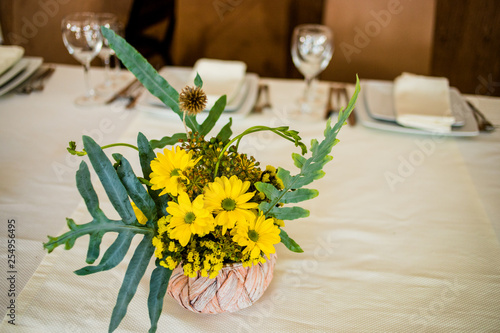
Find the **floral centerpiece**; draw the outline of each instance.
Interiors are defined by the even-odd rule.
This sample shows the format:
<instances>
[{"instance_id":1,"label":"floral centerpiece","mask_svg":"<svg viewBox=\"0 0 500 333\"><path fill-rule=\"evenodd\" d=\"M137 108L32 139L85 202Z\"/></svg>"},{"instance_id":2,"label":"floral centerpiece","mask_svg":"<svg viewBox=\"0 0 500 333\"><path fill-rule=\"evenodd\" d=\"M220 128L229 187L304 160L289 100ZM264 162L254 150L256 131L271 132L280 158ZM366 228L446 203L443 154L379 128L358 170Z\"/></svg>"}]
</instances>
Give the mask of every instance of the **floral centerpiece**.
<instances>
[{"instance_id":1,"label":"floral centerpiece","mask_svg":"<svg viewBox=\"0 0 500 333\"><path fill-rule=\"evenodd\" d=\"M101 209L98 197L91 182L89 168L83 160L76 174L77 187L92 218L87 224L77 224L71 219L67 219L69 231L58 237L50 237L44 247L50 252L62 244L69 250L78 238L89 235L89 242L86 261L89 265L74 272L78 275L85 275L112 269L122 261L136 235L143 237L130 261L111 316L109 331L114 331L122 320L152 257L156 259L156 267L151 274L148 304L151 327L150 332L155 332L167 291L185 307L197 312L213 313L236 310L252 304L264 291L271 278L275 259L275 245L280 242L293 252L302 252L301 248L284 230L284 221L307 217L310 212L298 206L287 206L317 197L318 191L303 187L324 176L323 166L333 158L329 154L337 141L336 136L352 110L359 90L359 80L354 94L346 109L339 112L338 122L333 126L327 121L323 141L312 140L309 157L305 156L308 151L298 132L285 127L254 126L233 137L230 120L215 137L207 137L225 108L226 96L222 96L211 109L206 119L200 125L195 116L206 107L206 96L202 89L203 81L197 76L192 87L186 87L179 93L134 49L123 39L106 28L102 28L102 33L126 67L139 79L146 88L179 115L186 131L156 140L148 140L142 133L138 134L137 145L115 144L100 147L91 137L83 136L84 150L78 151L75 143L71 141L68 150L72 154L87 155L112 204L122 220L110 220ZM239 144L242 137L260 131L270 131L300 147L300 153L293 153L292 158L299 171L296 175L280 167L268 166L264 168L252 157L239 151ZM143 176L136 176L126 157L113 153L113 164L102 150L118 145L125 145L137 149ZM100 256L100 246L103 235L110 232L117 233L116 239L105 251L98 264L92 265ZM164 149L155 154L154 149Z\"/></svg>"}]
</instances>

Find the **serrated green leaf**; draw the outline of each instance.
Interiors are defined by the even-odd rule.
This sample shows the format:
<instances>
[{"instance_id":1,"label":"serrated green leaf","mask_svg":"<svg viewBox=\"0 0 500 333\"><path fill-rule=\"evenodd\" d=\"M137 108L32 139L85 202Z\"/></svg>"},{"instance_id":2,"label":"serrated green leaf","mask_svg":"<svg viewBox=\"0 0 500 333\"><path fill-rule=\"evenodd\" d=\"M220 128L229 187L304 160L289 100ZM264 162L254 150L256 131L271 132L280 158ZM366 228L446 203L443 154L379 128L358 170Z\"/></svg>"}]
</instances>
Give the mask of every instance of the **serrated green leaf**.
<instances>
[{"instance_id":1,"label":"serrated green leaf","mask_svg":"<svg viewBox=\"0 0 500 333\"><path fill-rule=\"evenodd\" d=\"M163 148L168 145L173 145L179 142L179 140L187 140L187 136L186 133L176 133L170 137L165 135L162 139L158 140L151 140L150 143L152 149L159 149Z\"/></svg>"},{"instance_id":2,"label":"serrated green leaf","mask_svg":"<svg viewBox=\"0 0 500 333\"><path fill-rule=\"evenodd\" d=\"M304 252L300 246L291 238L288 235L284 230L280 228L280 234L281 242L290 250L297 253L301 253Z\"/></svg>"},{"instance_id":3,"label":"serrated green leaf","mask_svg":"<svg viewBox=\"0 0 500 333\"><path fill-rule=\"evenodd\" d=\"M324 138L320 143L315 139L311 140L311 150L312 156L308 158L303 157L297 154L293 154L294 163L300 170L299 175L291 176L289 171L282 168L278 168L277 177L283 181L283 189L278 192L270 191L265 195L270 201L259 205L259 209L266 215L271 215L283 220L288 219L294 219L307 216L309 213L299 207L277 207L276 205L286 200L285 195L289 195L290 191L299 189L317 179L322 178L325 174L322 167L333 158L329 155L333 147L338 141L336 137L339 131L348 118L354 107L360 88L358 76L356 79L356 86L355 91L346 109L339 112L339 119L332 129L331 125L331 121L328 119L324 133ZM313 197L317 195L313 192L299 192L291 195L292 200L298 199L303 200L309 196ZM292 198L296 194L297 198ZM309 194L302 196L305 193Z\"/></svg>"},{"instance_id":4,"label":"serrated green leaf","mask_svg":"<svg viewBox=\"0 0 500 333\"><path fill-rule=\"evenodd\" d=\"M133 224L136 220L136 218L129 200L127 192L125 188L122 184L113 166L100 147L93 139L87 136L83 136L83 143L93 167L99 178L112 204L122 219L125 224Z\"/></svg>"},{"instance_id":5,"label":"serrated green leaf","mask_svg":"<svg viewBox=\"0 0 500 333\"><path fill-rule=\"evenodd\" d=\"M302 168L306 160L306 158L305 157L301 155L296 153L292 153L292 156L294 163L295 166L300 169L301 168Z\"/></svg>"},{"instance_id":6,"label":"serrated green leaf","mask_svg":"<svg viewBox=\"0 0 500 333\"><path fill-rule=\"evenodd\" d=\"M211 109L208 116L205 120L201 125L198 133L204 136L208 134L212 129L220 117L220 116L224 110L226 103L227 100L226 95L222 95L216 102Z\"/></svg>"},{"instance_id":7,"label":"serrated green leaf","mask_svg":"<svg viewBox=\"0 0 500 333\"><path fill-rule=\"evenodd\" d=\"M157 329L157 324L161 314L163 307L163 303L164 298L172 271L162 266L158 265L153 271L150 278L150 290L148 298L148 306L149 314L151 325L149 333L154 333Z\"/></svg>"},{"instance_id":8,"label":"serrated green leaf","mask_svg":"<svg viewBox=\"0 0 500 333\"><path fill-rule=\"evenodd\" d=\"M135 294L139 283L143 276L146 270L150 260L154 253L155 248L152 244L153 235L145 235L141 242L137 247L133 255L127 268L123 282L119 291L116 303L113 309L108 332L113 332L119 325L126 314L129 303Z\"/></svg>"},{"instance_id":9,"label":"serrated green leaf","mask_svg":"<svg viewBox=\"0 0 500 333\"><path fill-rule=\"evenodd\" d=\"M285 204L296 203L311 199L317 197L319 193L317 190L313 189L308 189L300 188L296 190L288 192L284 195L283 194L282 200L281 202Z\"/></svg>"},{"instance_id":10,"label":"serrated green leaf","mask_svg":"<svg viewBox=\"0 0 500 333\"><path fill-rule=\"evenodd\" d=\"M127 159L120 154L113 154L113 158L120 164L117 168L117 173L119 177L126 189L129 195L132 200L147 218L149 221L155 221L157 216L155 203L137 177L134 173L130 164Z\"/></svg>"},{"instance_id":11,"label":"serrated green leaf","mask_svg":"<svg viewBox=\"0 0 500 333\"><path fill-rule=\"evenodd\" d=\"M217 138L223 142L227 140L231 137L232 133L231 127L232 123L232 116L231 118L230 116L229 121L226 125L225 124L219 133L217 134Z\"/></svg>"},{"instance_id":12,"label":"serrated green leaf","mask_svg":"<svg viewBox=\"0 0 500 333\"><path fill-rule=\"evenodd\" d=\"M131 245L131 242L134 236L135 235L133 231L125 230L120 233L112 244L106 251L103 256L99 264L95 266L87 266L73 272L78 275L87 275L111 269L115 267L122 261Z\"/></svg>"},{"instance_id":13,"label":"serrated green leaf","mask_svg":"<svg viewBox=\"0 0 500 333\"><path fill-rule=\"evenodd\" d=\"M196 73L196 78L195 76L194 82L195 86L200 87L198 88L202 88L203 84L203 82L199 74L200 73Z\"/></svg>"},{"instance_id":14,"label":"serrated green leaf","mask_svg":"<svg viewBox=\"0 0 500 333\"><path fill-rule=\"evenodd\" d=\"M183 113L180 109L178 104L179 94L147 61L141 54L121 37L117 35L111 30L103 26L101 29L103 35L107 40L110 46L115 52L118 57L122 62L136 77L144 86L152 94L161 100L164 104L168 106L183 120ZM193 132L199 131L199 125L194 116L185 116L186 124Z\"/></svg>"}]
</instances>

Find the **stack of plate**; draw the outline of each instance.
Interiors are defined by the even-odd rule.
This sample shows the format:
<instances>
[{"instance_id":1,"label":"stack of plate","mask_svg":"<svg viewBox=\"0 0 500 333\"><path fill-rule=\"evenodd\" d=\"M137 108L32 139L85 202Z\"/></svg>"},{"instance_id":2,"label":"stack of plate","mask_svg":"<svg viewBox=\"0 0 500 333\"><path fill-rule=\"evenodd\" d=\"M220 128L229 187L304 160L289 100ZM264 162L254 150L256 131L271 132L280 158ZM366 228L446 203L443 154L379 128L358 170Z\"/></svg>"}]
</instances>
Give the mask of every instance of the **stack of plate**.
<instances>
[{"instance_id":1,"label":"stack of plate","mask_svg":"<svg viewBox=\"0 0 500 333\"><path fill-rule=\"evenodd\" d=\"M177 67L164 67L158 73L163 77L179 92L187 85L194 86L194 79L197 72L203 80L203 89L207 95L207 106L205 111L198 116L202 119L208 116L208 112L217 100L223 95L227 95L227 104L222 116L227 115L233 117L243 116L249 113L253 107L257 96L259 77L253 73L247 73L245 64L238 61L227 61L208 59L199 59L193 68ZM164 116L178 118L178 116L153 95L146 91L141 97L136 105L138 109Z\"/></svg>"},{"instance_id":2,"label":"stack of plate","mask_svg":"<svg viewBox=\"0 0 500 333\"><path fill-rule=\"evenodd\" d=\"M449 87L448 97L451 114L454 120L449 131L434 131L430 129L410 127L397 120L400 115L395 105L395 83L391 81L367 80L361 80L361 91L356 106L356 112L361 123L367 127L402 133L425 134L433 134L447 136L475 136L479 134L477 124L472 111L459 91L453 87ZM425 114L427 110L422 110L422 114Z\"/></svg>"},{"instance_id":3,"label":"stack of plate","mask_svg":"<svg viewBox=\"0 0 500 333\"><path fill-rule=\"evenodd\" d=\"M24 48L17 46L0 46L0 96L4 95L19 86L31 76L43 64L43 59L38 57L23 57L24 53Z\"/></svg>"}]
</instances>

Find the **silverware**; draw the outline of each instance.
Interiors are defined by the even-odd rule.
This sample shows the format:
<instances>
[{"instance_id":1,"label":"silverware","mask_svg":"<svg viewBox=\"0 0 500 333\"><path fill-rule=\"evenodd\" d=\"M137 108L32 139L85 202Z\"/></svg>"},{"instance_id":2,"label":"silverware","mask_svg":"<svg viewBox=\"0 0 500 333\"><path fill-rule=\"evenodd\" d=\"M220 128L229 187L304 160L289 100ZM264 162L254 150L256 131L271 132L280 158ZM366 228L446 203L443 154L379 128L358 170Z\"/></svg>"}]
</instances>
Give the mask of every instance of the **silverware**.
<instances>
[{"instance_id":1,"label":"silverware","mask_svg":"<svg viewBox=\"0 0 500 333\"><path fill-rule=\"evenodd\" d=\"M325 109L324 118L327 119L334 113L335 113L335 109L333 108L332 101L332 97L335 92L336 94L336 88L330 86L327 97L327 105Z\"/></svg>"},{"instance_id":2,"label":"silverware","mask_svg":"<svg viewBox=\"0 0 500 333\"><path fill-rule=\"evenodd\" d=\"M254 113L262 113L263 109L272 107L270 100L269 86L266 84L260 84L258 88L257 98L256 99L256 103L253 110ZM263 103L261 100L264 98L264 99Z\"/></svg>"},{"instance_id":3,"label":"silverware","mask_svg":"<svg viewBox=\"0 0 500 333\"><path fill-rule=\"evenodd\" d=\"M55 71L55 66L44 66L36 71L30 78L19 87L16 90L17 93L29 94L34 91L42 91L44 88L44 81L50 77Z\"/></svg>"},{"instance_id":4,"label":"silverware","mask_svg":"<svg viewBox=\"0 0 500 333\"><path fill-rule=\"evenodd\" d=\"M135 86L139 84L140 84L139 80L136 78L132 81L126 86L109 98L105 103L105 104L109 104L113 102L119 98L122 98L130 96L130 93L136 89L138 88L134 87Z\"/></svg>"},{"instance_id":5,"label":"silverware","mask_svg":"<svg viewBox=\"0 0 500 333\"><path fill-rule=\"evenodd\" d=\"M478 127L479 131L484 132L491 132L495 130L495 126L491 122L487 120L483 113L478 110L470 101L466 100L466 101L468 105L471 109L478 125Z\"/></svg>"},{"instance_id":6,"label":"silverware","mask_svg":"<svg viewBox=\"0 0 500 333\"><path fill-rule=\"evenodd\" d=\"M129 99L130 99L128 103L125 107L126 109L130 109L134 107L135 107L136 104L143 91L142 87L140 87L133 90L133 91L129 97Z\"/></svg>"}]
</instances>

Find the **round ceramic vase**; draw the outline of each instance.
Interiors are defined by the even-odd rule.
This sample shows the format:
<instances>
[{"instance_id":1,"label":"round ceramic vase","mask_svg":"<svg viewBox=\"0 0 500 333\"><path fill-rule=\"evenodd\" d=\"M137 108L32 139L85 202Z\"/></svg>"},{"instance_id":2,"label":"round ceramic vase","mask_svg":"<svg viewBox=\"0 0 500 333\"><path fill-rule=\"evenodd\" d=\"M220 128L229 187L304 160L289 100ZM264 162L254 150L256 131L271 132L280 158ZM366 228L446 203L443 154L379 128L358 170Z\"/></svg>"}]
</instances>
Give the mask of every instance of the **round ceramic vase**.
<instances>
[{"instance_id":1,"label":"round ceramic vase","mask_svg":"<svg viewBox=\"0 0 500 333\"><path fill-rule=\"evenodd\" d=\"M191 311L198 313L202 313L213 314L225 312L234 312L247 307L251 305L261 297L273 278L273 272L276 259L276 255L272 253L265 263L261 263L247 267L243 267L242 263L231 264L224 266L215 278L202 277L198 272L198 277L190 278L184 275L182 265L177 266L173 271L170 278L167 292L183 307Z\"/></svg>"}]
</instances>

